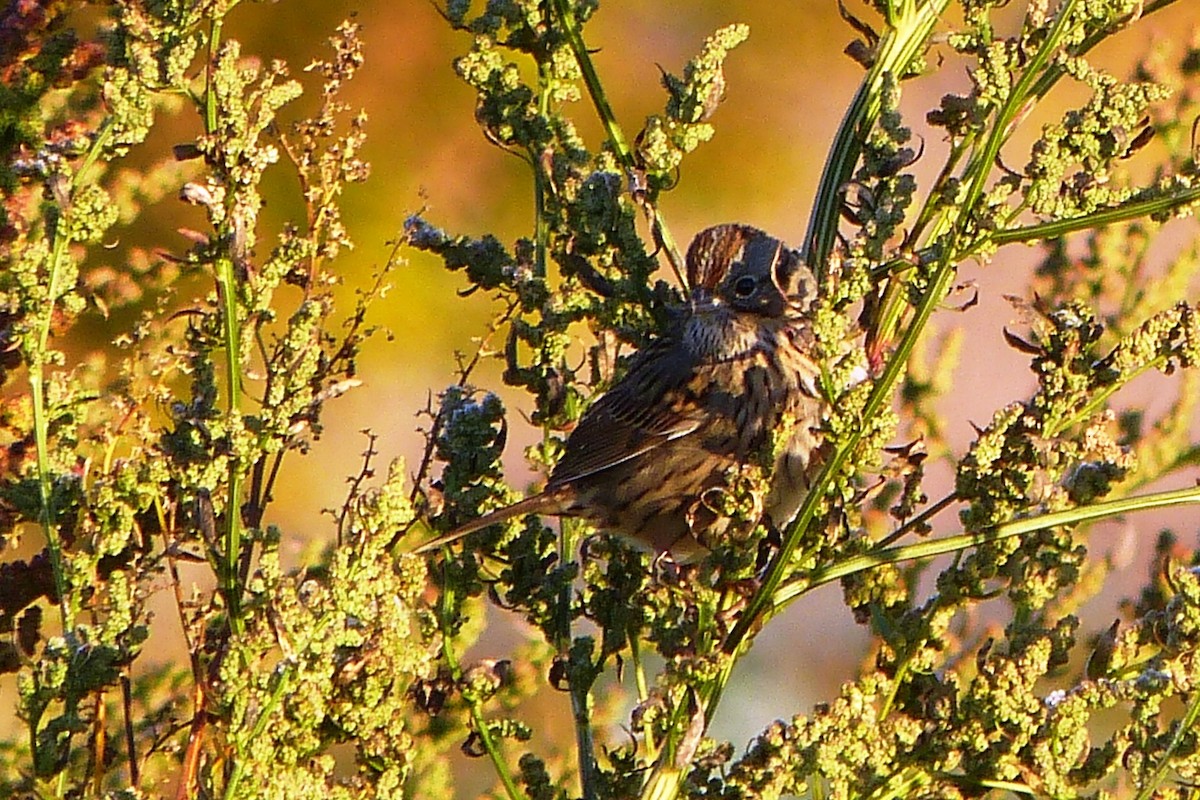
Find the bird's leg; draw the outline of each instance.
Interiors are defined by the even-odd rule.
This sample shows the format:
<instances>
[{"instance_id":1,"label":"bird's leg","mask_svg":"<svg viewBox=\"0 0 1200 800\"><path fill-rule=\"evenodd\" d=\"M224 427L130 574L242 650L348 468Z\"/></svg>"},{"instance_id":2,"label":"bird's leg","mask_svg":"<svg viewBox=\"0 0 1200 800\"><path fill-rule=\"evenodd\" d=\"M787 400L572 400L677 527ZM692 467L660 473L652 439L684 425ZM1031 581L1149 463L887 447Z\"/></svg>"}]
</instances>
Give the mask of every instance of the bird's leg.
<instances>
[{"instance_id":1,"label":"bird's leg","mask_svg":"<svg viewBox=\"0 0 1200 800\"><path fill-rule=\"evenodd\" d=\"M766 528L766 535L758 542L758 550L755 563L755 576L757 581L761 582L772 559L779 551L782 546L782 533L772 519L770 514L765 512L762 517L760 524Z\"/></svg>"}]
</instances>

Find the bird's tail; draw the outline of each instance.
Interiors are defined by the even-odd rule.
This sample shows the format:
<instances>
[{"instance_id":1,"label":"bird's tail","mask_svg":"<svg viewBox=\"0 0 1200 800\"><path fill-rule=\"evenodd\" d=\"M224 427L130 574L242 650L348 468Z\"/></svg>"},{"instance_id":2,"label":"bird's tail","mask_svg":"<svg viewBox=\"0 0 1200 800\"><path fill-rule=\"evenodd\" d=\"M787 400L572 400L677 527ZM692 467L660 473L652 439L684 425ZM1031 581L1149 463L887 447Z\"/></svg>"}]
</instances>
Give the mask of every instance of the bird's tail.
<instances>
[{"instance_id":1,"label":"bird's tail","mask_svg":"<svg viewBox=\"0 0 1200 800\"><path fill-rule=\"evenodd\" d=\"M422 554L453 543L478 530L521 516L534 513L560 513L558 493L542 492L512 504L493 511L466 523L443 535L419 546L411 551L414 554Z\"/></svg>"}]
</instances>

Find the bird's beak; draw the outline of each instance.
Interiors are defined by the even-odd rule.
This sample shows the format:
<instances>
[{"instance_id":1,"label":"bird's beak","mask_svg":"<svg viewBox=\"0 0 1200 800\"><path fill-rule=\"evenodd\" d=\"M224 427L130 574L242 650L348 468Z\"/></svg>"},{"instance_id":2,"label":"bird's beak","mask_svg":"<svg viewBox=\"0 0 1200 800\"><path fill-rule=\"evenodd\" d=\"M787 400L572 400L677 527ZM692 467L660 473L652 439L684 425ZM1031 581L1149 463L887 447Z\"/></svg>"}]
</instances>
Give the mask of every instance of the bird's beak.
<instances>
[{"instance_id":1,"label":"bird's beak","mask_svg":"<svg viewBox=\"0 0 1200 800\"><path fill-rule=\"evenodd\" d=\"M708 289L704 287L695 287L691 294L691 309L694 314L706 314L714 312L721 304L719 299Z\"/></svg>"}]
</instances>

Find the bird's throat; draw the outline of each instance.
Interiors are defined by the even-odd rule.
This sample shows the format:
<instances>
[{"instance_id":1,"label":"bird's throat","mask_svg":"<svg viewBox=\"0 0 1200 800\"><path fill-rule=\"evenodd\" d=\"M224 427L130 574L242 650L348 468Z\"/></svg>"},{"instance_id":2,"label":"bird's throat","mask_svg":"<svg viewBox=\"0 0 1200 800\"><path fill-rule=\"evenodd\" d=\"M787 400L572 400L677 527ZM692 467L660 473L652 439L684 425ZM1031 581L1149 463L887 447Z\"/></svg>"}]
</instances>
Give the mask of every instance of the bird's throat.
<instances>
[{"instance_id":1,"label":"bird's throat","mask_svg":"<svg viewBox=\"0 0 1200 800\"><path fill-rule=\"evenodd\" d=\"M724 308L718 308L689 318L684 329L683 342L688 351L702 362L717 362L737 359L748 355L760 347L765 339L761 317L740 313Z\"/></svg>"}]
</instances>

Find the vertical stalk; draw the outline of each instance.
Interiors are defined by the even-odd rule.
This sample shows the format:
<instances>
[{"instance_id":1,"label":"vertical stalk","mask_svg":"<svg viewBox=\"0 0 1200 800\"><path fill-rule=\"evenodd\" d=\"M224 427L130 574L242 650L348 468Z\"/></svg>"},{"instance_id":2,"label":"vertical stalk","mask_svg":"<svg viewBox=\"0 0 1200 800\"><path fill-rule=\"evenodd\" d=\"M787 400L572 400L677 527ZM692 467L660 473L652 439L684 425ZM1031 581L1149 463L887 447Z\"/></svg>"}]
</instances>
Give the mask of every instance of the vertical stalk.
<instances>
[{"instance_id":1,"label":"vertical stalk","mask_svg":"<svg viewBox=\"0 0 1200 800\"><path fill-rule=\"evenodd\" d=\"M568 683L580 776L581 795L588 800L595 796L597 782L594 740L590 718L590 680L587 686L579 686L573 677ZM550 178L543 167L545 153L529 152L529 158L534 177L535 203L535 273L543 279L547 277L547 251L549 232L545 207L547 184ZM565 586L560 594L555 648L560 657L569 664L572 640L571 623L571 586ZM629 168L632 164L632 157L604 96L592 94L598 99L598 111L605 122L619 160ZM539 80L539 112L544 118L549 118L550 82L550 64L544 60L538 62ZM577 542L567 519L560 524L559 545L560 563L569 563L573 558ZM555 7L565 28L569 27L568 36L582 44L577 24L566 0L556 0ZM594 68L589 61L584 65L581 61L580 68L599 86ZM543 428L543 443L547 442L551 431Z\"/></svg>"},{"instance_id":2,"label":"vertical stalk","mask_svg":"<svg viewBox=\"0 0 1200 800\"><path fill-rule=\"evenodd\" d=\"M571 629L571 608L572 586L566 585L561 590L558 603L559 611L554 647L559 656L568 666L568 693L570 698L582 797L591 800L595 797L598 783L598 767L595 755L595 742L590 718L592 677L588 675L586 683L577 677L570 668L572 638ZM559 546L560 558L564 564L572 558L579 543L573 519L563 518L560 523Z\"/></svg>"},{"instance_id":3,"label":"vertical stalk","mask_svg":"<svg viewBox=\"0 0 1200 800\"><path fill-rule=\"evenodd\" d=\"M588 686L577 687L572 679L569 688L575 732L580 774L581 796L586 800L593 800L597 797L598 769L595 754L595 743L590 719L591 703L591 680Z\"/></svg>"},{"instance_id":4,"label":"vertical stalk","mask_svg":"<svg viewBox=\"0 0 1200 800\"><path fill-rule=\"evenodd\" d=\"M1172 759L1182 744L1185 737L1192 733L1200 716L1200 693L1193 692L1193 696L1188 703L1186 712L1176 725L1175 730L1161 757L1160 763L1150 776L1139 788L1134 800L1147 800L1156 794L1158 789L1167 778L1167 774L1171 769Z\"/></svg>"},{"instance_id":5,"label":"vertical stalk","mask_svg":"<svg viewBox=\"0 0 1200 800\"><path fill-rule=\"evenodd\" d=\"M615 116L584 41L579 23L570 6L570 0L553 0L553 8L570 45L599 118L604 127L615 154L622 167L629 171L634 170L635 164L632 152Z\"/></svg>"},{"instance_id":6,"label":"vertical stalk","mask_svg":"<svg viewBox=\"0 0 1200 800\"><path fill-rule=\"evenodd\" d=\"M51 256L47 305L39 322L37 350L29 360L28 365L35 439L39 497L39 523L46 541L52 571L63 630L67 631L73 627L73 612L67 596L67 589L63 566L62 546L58 534L58 525L53 505L53 491L48 448L48 419L45 405L44 364L50 326L56 300L60 290L61 263L66 247L65 237L57 230L61 224L61 218L56 227Z\"/></svg>"},{"instance_id":7,"label":"vertical stalk","mask_svg":"<svg viewBox=\"0 0 1200 800\"><path fill-rule=\"evenodd\" d=\"M240 430L240 347L241 335L237 303L236 269L232 259L224 256L214 264L221 310L224 345L226 350L225 374L227 389L227 402L228 436L232 447L236 448L237 434ZM234 632L240 634L243 626L240 603L241 593L239 564L242 546L241 493L242 473L240 459L232 451L228 456L227 480L228 484L224 522L224 560L221 571L222 593L227 601L230 624Z\"/></svg>"},{"instance_id":8,"label":"vertical stalk","mask_svg":"<svg viewBox=\"0 0 1200 800\"><path fill-rule=\"evenodd\" d=\"M227 486L223 536L223 557L218 570L221 593L227 603L230 628L236 635L242 632L240 572L239 568L242 546L241 496L242 490L242 465L236 454L236 442L240 428L239 410L241 403L241 328L238 314L237 267L231 254L225 254L213 264L221 315L223 344L226 351L225 367L227 430L231 451L228 455ZM223 17L217 17L210 22L204 112L206 134L215 134L218 123L218 101L215 85L216 64L223 27ZM223 239L228 239L230 223L224 222L216 233Z\"/></svg>"},{"instance_id":9,"label":"vertical stalk","mask_svg":"<svg viewBox=\"0 0 1200 800\"><path fill-rule=\"evenodd\" d=\"M538 278L545 279L547 275L547 252L549 233L545 210L545 203L548 177L543 168L543 153L529 152L528 156L534 179L535 224L534 235L535 250L534 271ZM549 117L549 64L543 61L538 64L539 78L539 98L538 102L539 112L544 119Z\"/></svg>"},{"instance_id":10,"label":"vertical stalk","mask_svg":"<svg viewBox=\"0 0 1200 800\"><path fill-rule=\"evenodd\" d=\"M570 0L553 0L553 7L578 65L598 116L605 130L615 156L627 175L634 176L637 166L633 153L612 109L582 35L579 23L570 6ZM667 255L673 271L681 286L687 290L686 275L679 265L678 246L670 231L653 205L653 198L643 197L639 202L652 228L653 234Z\"/></svg>"},{"instance_id":11,"label":"vertical stalk","mask_svg":"<svg viewBox=\"0 0 1200 800\"><path fill-rule=\"evenodd\" d=\"M630 636L628 640L630 651L630 657L636 690L636 697L639 703L645 701L649 696L649 690L644 661L641 653L640 640L635 636ZM653 724L645 720L642 727L642 733L649 757L653 757L657 750L658 745L655 739Z\"/></svg>"},{"instance_id":12,"label":"vertical stalk","mask_svg":"<svg viewBox=\"0 0 1200 800\"><path fill-rule=\"evenodd\" d=\"M27 355L28 379L30 386L38 479L39 505L38 521L46 541L63 630L72 629L74 611L69 599L64 571L62 547L55 513L49 447L49 420L45 402L45 363L56 301L65 291L63 284L64 261L69 243L60 214L50 235L51 244L46 301L37 322L37 338L34 350ZM96 136L70 182L70 193L77 187L96 162L112 135L111 119L105 119L99 128Z\"/></svg>"},{"instance_id":13,"label":"vertical stalk","mask_svg":"<svg viewBox=\"0 0 1200 800\"><path fill-rule=\"evenodd\" d=\"M928 288L915 310L913 317L874 385L862 411L863 419L874 417L888 401L917 341L937 306L948 292L959 259L966 221L970 219L983 193L991 167L1041 68L1059 44L1077 0L1067 0L1059 9L1055 24L1043 45L1022 74L1006 103L997 114L989 136L981 150L969 161L966 171L972 178L962 205L950 210L934 223L933 236L948 231L949 240L944 247ZM782 580L799 538L795 532L804 531L814 517L821 496L861 438L863 429L858 428L840 445L826 462L777 556L773 561L763 582L725 644L726 653L735 653L771 603L771 597Z\"/></svg>"},{"instance_id":14,"label":"vertical stalk","mask_svg":"<svg viewBox=\"0 0 1200 800\"><path fill-rule=\"evenodd\" d=\"M890 9L889 20L892 24L878 43L876 58L854 97L837 132L819 184L803 245L808 265L819 279L823 277L825 265L836 241L843 187L850 179L861 155L865 135L877 120L881 105L881 92L886 74L900 75L925 48L932 29L947 7L949 0L929 0L916 9L907 4L905 9Z\"/></svg>"},{"instance_id":15,"label":"vertical stalk","mask_svg":"<svg viewBox=\"0 0 1200 800\"><path fill-rule=\"evenodd\" d=\"M216 60L223 29L223 17L218 16L211 20L209 31L206 76L205 101L205 127L206 133L211 134L215 131L217 124L217 101L214 88L214 75Z\"/></svg>"},{"instance_id":16,"label":"vertical stalk","mask_svg":"<svg viewBox=\"0 0 1200 800\"><path fill-rule=\"evenodd\" d=\"M489 728L481 704L477 698L471 697L466 699L474 728L503 786L508 800L527 800L505 762L498 743ZM443 589L440 595L440 604L438 620L442 638L442 650L453 681L458 682L462 681L463 673L453 645L453 636L446 623L450 615L450 608L453 604L454 593L448 581L443 580Z\"/></svg>"},{"instance_id":17,"label":"vertical stalk","mask_svg":"<svg viewBox=\"0 0 1200 800\"><path fill-rule=\"evenodd\" d=\"M48 234L51 242L47 276L46 298L42 308L38 309L36 324L36 342L25 350L31 399L39 501L38 522L46 542L62 629L64 634L74 628L74 607L65 575L63 554L55 508L52 468L49 451L49 415L46 406L45 369L56 301L69 290L64 287L64 274L69 238L64 229L64 209L60 206L53 228ZM112 135L111 119L105 119L69 184L68 195L72 194L98 159ZM38 762L38 732L41 715L41 710L28 720L31 761ZM67 772L59 772L55 791L57 796L63 796Z\"/></svg>"}]
</instances>

